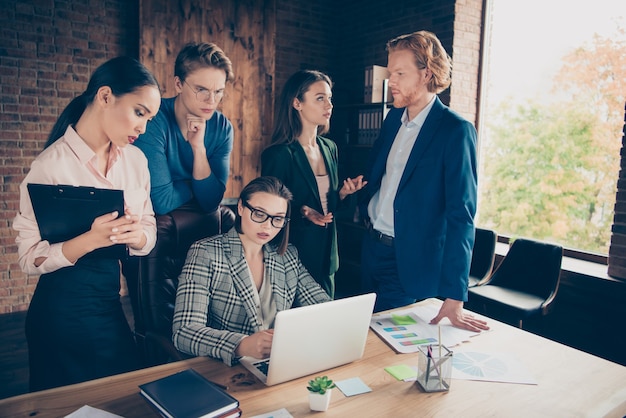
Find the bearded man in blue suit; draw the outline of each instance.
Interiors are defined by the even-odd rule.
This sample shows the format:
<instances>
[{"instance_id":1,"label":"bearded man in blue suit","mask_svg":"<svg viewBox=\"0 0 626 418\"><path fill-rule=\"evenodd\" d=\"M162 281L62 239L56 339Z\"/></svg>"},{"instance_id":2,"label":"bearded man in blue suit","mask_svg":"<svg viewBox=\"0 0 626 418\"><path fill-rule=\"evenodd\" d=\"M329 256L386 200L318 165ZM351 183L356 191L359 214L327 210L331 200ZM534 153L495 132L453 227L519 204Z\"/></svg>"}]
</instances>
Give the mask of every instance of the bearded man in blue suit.
<instances>
[{"instance_id":1,"label":"bearded man in blue suit","mask_svg":"<svg viewBox=\"0 0 626 418\"><path fill-rule=\"evenodd\" d=\"M425 298L438 296L445 299L441 309L431 323L436 324L446 316L455 327L476 331L488 329L487 323L463 312L463 302L467 300L468 277L474 238L474 220L477 196L476 131L472 124L442 104L436 95L450 86L451 64L450 58L435 35L425 30L393 38L387 43L389 79L389 85L394 101L371 153L368 180L360 210L368 229L362 248L362 279L367 289L377 292L376 311L403 306Z\"/></svg>"}]
</instances>

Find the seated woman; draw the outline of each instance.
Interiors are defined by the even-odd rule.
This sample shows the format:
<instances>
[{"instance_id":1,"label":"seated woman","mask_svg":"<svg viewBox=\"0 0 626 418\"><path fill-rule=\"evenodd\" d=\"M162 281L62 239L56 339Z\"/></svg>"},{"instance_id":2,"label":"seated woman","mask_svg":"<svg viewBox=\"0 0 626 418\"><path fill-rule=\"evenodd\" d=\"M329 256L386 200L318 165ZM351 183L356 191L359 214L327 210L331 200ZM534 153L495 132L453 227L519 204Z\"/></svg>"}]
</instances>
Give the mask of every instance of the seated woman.
<instances>
[{"instance_id":1,"label":"seated woman","mask_svg":"<svg viewBox=\"0 0 626 418\"><path fill-rule=\"evenodd\" d=\"M173 342L178 350L196 356L208 356L220 359L228 365L234 365L241 356L261 358L269 356L273 334L272 329L276 313L294 307L329 301L329 297L303 266L293 245L288 244L292 194L277 178L266 176L251 181L241 192L237 207L235 227L225 234L198 241L191 246L179 279L173 323Z\"/></svg>"}]
</instances>

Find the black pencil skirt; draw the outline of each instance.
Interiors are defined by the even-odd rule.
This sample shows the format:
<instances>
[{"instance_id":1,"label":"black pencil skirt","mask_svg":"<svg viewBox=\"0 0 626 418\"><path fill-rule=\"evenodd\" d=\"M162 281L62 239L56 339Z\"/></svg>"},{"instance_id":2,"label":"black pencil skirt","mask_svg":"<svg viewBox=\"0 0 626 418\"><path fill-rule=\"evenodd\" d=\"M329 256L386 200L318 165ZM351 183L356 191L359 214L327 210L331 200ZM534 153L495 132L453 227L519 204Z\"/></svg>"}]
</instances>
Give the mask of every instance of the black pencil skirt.
<instances>
[{"instance_id":1,"label":"black pencil skirt","mask_svg":"<svg viewBox=\"0 0 626 418\"><path fill-rule=\"evenodd\" d=\"M139 364L136 344L122 308L119 294L120 288L120 269L118 260L108 259L81 259L74 265L41 276L29 307L26 320L26 334L29 352L30 390L35 391L76 383L134 370Z\"/></svg>"}]
</instances>

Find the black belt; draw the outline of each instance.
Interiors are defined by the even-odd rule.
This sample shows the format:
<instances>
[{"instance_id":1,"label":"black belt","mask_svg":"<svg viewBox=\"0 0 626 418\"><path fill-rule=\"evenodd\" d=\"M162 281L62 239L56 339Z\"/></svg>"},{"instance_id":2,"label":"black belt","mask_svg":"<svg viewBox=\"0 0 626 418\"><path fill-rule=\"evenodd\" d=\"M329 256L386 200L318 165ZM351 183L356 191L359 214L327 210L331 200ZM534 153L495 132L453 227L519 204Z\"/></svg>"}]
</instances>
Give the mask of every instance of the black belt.
<instances>
[{"instance_id":1,"label":"black belt","mask_svg":"<svg viewBox=\"0 0 626 418\"><path fill-rule=\"evenodd\" d=\"M368 230L369 235L376 241L386 246L394 246L394 237L384 234L379 231L374 229L369 219L365 219L365 224Z\"/></svg>"}]
</instances>

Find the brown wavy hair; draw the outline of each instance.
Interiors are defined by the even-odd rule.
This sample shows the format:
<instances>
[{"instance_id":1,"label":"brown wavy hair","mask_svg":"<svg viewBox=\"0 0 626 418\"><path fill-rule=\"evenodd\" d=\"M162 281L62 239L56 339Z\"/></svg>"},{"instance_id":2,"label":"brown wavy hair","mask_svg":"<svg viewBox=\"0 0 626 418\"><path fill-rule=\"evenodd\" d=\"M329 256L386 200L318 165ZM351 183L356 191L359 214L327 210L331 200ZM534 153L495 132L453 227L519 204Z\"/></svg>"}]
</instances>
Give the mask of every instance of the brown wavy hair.
<instances>
[{"instance_id":1,"label":"brown wavy hair","mask_svg":"<svg viewBox=\"0 0 626 418\"><path fill-rule=\"evenodd\" d=\"M420 69L428 68L431 72L432 76L428 84L428 88L429 92L438 94L450 86L451 82L452 61L439 40L433 33L426 31L419 31L399 36L387 42L386 47L387 52L391 52L399 50L409 50L414 54L416 66Z\"/></svg>"}]
</instances>

